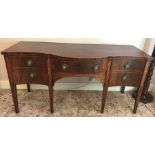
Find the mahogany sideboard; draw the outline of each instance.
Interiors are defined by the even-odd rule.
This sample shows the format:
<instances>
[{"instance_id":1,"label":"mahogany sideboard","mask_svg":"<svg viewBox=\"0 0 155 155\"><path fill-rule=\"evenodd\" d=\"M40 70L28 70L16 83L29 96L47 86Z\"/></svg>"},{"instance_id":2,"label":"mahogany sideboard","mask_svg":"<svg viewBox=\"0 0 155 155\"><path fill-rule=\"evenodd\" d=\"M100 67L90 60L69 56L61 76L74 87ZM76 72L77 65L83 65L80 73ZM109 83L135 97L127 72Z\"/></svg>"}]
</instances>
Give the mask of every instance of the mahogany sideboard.
<instances>
[{"instance_id":1,"label":"mahogany sideboard","mask_svg":"<svg viewBox=\"0 0 155 155\"><path fill-rule=\"evenodd\" d=\"M123 93L126 86L130 86L137 87L138 89L135 101L133 113L136 113L139 101L141 96L148 71L152 58L148 55L142 51L133 46L127 45L114 45L92 44L78 44L60 43L38 42L20 42L1 52L4 56L9 79L15 108L15 112L18 113L19 111L17 93L17 84L27 84L28 88L28 91L30 91L30 84L40 84L47 85L49 89L50 107L51 114L53 111L53 91L54 83L59 79L66 77L88 77L95 78L101 82L103 86L103 92L101 108L101 113L105 112L104 111L105 104L108 91L108 87L113 86L121 86L121 92Z\"/></svg>"}]
</instances>

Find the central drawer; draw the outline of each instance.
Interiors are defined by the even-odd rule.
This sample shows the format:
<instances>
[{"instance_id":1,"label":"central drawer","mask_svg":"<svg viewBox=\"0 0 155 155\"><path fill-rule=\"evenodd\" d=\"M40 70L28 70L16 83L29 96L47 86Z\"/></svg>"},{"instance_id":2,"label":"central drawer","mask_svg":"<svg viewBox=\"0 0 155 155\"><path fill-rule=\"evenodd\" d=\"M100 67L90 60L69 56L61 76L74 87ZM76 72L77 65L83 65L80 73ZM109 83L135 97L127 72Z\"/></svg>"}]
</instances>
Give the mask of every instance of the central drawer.
<instances>
[{"instance_id":1,"label":"central drawer","mask_svg":"<svg viewBox=\"0 0 155 155\"><path fill-rule=\"evenodd\" d=\"M97 73L96 74L101 72L102 71L103 71L104 66L102 62L102 60L94 60L96 59L91 60L83 59L85 60L78 59L74 59L60 58L56 58L58 59L54 59L54 64L53 68L55 72L70 73L88 74L93 74Z\"/></svg>"}]
</instances>

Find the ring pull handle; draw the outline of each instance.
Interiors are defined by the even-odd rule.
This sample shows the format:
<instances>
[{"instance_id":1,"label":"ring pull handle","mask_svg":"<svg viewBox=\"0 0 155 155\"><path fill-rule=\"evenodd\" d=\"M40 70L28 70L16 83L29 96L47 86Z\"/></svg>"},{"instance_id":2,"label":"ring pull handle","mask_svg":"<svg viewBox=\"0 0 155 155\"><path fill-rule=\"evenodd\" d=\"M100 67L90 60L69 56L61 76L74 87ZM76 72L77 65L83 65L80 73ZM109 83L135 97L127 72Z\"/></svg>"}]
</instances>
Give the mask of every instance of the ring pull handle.
<instances>
[{"instance_id":1,"label":"ring pull handle","mask_svg":"<svg viewBox=\"0 0 155 155\"><path fill-rule=\"evenodd\" d=\"M125 64L124 67L125 69L129 69L131 67L129 63Z\"/></svg>"},{"instance_id":2,"label":"ring pull handle","mask_svg":"<svg viewBox=\"0 0 155 155\"><path fill-rule=\"evenodd\" d=\"M33 61L30 59L28 59L27 62L27 66L29 67L33 66Z\"/></svg>"},{"instance_id":3,"label":"ring pull handle","mask_svg":"<svg viewBox=\"0 0 155 155\"><path fill-rule=\"evenodd\" d=\"M62 66L62 70L65 71L67 70L69 66L67 64L63 64Z\"/></svg>"},{"instance_id":4,"label":"ring pull handle","mask_svg":"<svg viewBox=\"0 0 155 155\"><path fill-rule=\"evenodd\" d=\"M93 68L94 72L97 72L99 70L100 66L99 65L95 65Z\"/></svg>"},{"instance_id":5,"label":"ring pull handle","mask_svg":"<svg viewBox=\"0 0 155 155\"><path fill-rule=\"evenodd\" d=\"M29 75L30 80L31 80L35 79L36 75L34 72L31 72Z\"/></svg>"},{"instance_id":6,"label":"ring pull handle","mask_svg":"<svg viewBox=\"0 0 155 155\"><path fill-rule=\"evenodd\" d=\"M123 75L122 78L123 81L126 81L128 77L127 75Z\"/></svg>"}]
</instances>

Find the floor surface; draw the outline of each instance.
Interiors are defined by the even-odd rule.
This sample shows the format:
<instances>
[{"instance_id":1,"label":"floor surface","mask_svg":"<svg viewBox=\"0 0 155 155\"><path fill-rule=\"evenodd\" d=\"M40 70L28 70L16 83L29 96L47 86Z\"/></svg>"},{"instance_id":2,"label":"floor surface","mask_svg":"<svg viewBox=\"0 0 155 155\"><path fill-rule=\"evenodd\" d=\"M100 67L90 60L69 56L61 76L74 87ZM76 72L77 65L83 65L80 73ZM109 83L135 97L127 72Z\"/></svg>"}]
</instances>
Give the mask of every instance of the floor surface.
<instances>
[{"instance_id":1,"label":"floor surface","mask_svg":"<svg viewBox=\"0 0 155 155\"><path fill-rule=\"evenodd\" d=\"M131 98L131 94L129 93L122 94L118 92L110 92L108 93L108 97L106 103L104 115L100 113L100 109L102 96L102 92L98 91L54 91L54 112L55 113L51 114L49 108L50 108L49 103L48 91L44 90L35 90L30 93L29 93L25 90L18 90L18 94L20 113L18 114L15 113L11 94L9 90L0 90L0 116L3 117L3 116L12 117L18 116L23 117L50 117L55 116L62 117L60 116L73 117L77 117L75 116L82 117L96 117L100 116L107 117L118 117L133 116L135 117L142 116L150 117L154 116L155 112L155 103L152 103L145 105L141 103L140 102L138 110L136 115L132 113L134 102L135 101Z\"/></svg>"}]
</instances>

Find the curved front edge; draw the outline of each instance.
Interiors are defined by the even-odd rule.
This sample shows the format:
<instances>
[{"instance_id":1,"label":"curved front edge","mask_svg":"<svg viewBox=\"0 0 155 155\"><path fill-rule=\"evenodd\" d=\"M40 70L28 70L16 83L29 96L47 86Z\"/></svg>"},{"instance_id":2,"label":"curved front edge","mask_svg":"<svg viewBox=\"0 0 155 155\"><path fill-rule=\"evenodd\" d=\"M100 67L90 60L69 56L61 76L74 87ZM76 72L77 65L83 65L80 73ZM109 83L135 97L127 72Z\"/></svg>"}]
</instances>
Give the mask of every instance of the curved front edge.
<instances>
[{"instance_id":1,"label":"curved front edge","mask_svg":"<svg viewBox=\"0 0 155 155\"><path fill-rule=\"evenodd\" d=\"M100 81L103 83L104 79L105 81L106 71L107 59L103 58L97 59L83 59L69 58L57 57L53 57L52 65L53 69L53 73L52 74L54 83L58 80L66 77L88 77L95 78L95 79Z\"/></svg>"}]
</instances>

